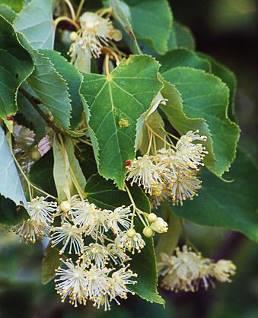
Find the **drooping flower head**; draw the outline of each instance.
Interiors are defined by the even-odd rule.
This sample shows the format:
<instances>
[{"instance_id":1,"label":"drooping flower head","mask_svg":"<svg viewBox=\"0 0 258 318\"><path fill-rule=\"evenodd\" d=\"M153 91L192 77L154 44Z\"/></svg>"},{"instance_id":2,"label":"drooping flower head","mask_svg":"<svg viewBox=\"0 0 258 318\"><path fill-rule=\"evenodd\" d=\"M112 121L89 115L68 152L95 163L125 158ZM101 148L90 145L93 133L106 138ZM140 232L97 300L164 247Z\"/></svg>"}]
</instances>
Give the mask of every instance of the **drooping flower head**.
<instances>
[{"instance_id":1,"label":"drooping flower head","mask_svg":"<svg viewBox=\"0 0 258 318\"><path fill-rule=\"evenodd\" d=\"M16 234L20 236L22 240L27 243L32 243L34 244L37 240L41 240L44 236L46 236L48 232L45 225L41 223L39 223L31 219L22 222L22 224L14 227L13 230Z\"/></svg>"},{"instance_id":2,"label":"drooping flower head","mask_svg":"<svg viewBox=\"0 0 258 318\"><path fill-rule=\"evenodd\" d=\"M147 193L151 193L152 186L157 184L162 183L161 176L159 175L159 171L157 166L152 160L150 156L146 155L142 156L144 157L139 157L136 159L132 161L131 165L127 167L128 172L127 179L127 180L131 180L131 184L132 186L135 182L138 186L143 186L143 187Z\"/></svg>"},{"instance_id":3,"label":"drooping flower head","mask_svg":"<svg viewBox=\"0 0 258 318\"><path fill-rule=\"evenodd\" d=\"M175 255L170 256L164 253L160 254L161 260L159 264L158 263L161 278L161 286L166 289L177 292L179 291L192 292L196 291L202 285L206 290L210 285L213 285L213 280L215 279L222 282L230 282L230 276L235 275L236 266L230 261L221 260L215 263L215 262L208 258L204 258L201 254L193 251L188 246L183 246L182 249L176 248Z\"/></svg>"},{"instance_id":4,"label":"drooping flower head","mask_svg":"<svg viewBox=\"0 0 258 318\"><path fill-rule=\"evenodd\" d=\"M113 26L109 18L104 18L97 14L92 12L85 12L80 18L80 29L75 36L72 37L73 42L70 48L69 53L71 57L71 62L80 70L86 72L90 70L90 61L92 57L97 58L101 55L101 50L103 46L107 46L110 40L120 41L122 36L120 31L116 30Z\"/></svg>"},{"instance_id":5,"label":"drooping flower head","mask_svg":"<svg viewBox=\"0 0 258 318\"><path fill-rule=\"evenodd\" d=\"M85 263L94 264L98 268L104 268L109 258L109 252L106 246L103 245L98 243L91 243L83 249L83 258L85 261Z\"/></svg>"},{"instance_id":6,"label":"drooping flower head","mask_svg":"<svg viewBox=\"0 0 258 318\"><path fill-rule=\"evenodd\" d=\"M110 289L109 293L110 293L112 298L115 299L118 297L125 299L127 298L128 291L129 292L133 293L132 292L128 290L127 285L132 285L136 284L136 280L132 278L137 278L137 274L133 273L128 267L123 267L116 271L112 273L112 275L110 281Z\"/></svg>"},{"instance_id":7,"label":"drooping flower head","mask_svg":"<svg viewBox=\"0 0 258 318\"><path fill-rule=\"evenodd\" d=\"M187 246L183 246L181 251L178 247L174 256L169 256L165 254L161 254L161 261L159 264L160 269L160 273L164 278L161 283L164 288L175 291L183 290L184 291L195 291L195 283L200 277L201 259L202 259L201 255L194 252L190 250Z\"/></svg>"},{"instance_id":8,"label":"drooping flower head","mask_svg":"<svg viewBox=\"0 0 258 318\"><path fill-rule=\"evenodd\" d=\"M120 233L115 240L115 242L118 246L126 251L127 250L133 254L135 253L135 251L139 252L143 249L145 245L145 241L142 238L141 234L136 232L134 229L129 229L128 231Z\"/></svg>"},{"instance_id":9,"label":"drooping flower head","mask_svg":"<svg viewBox=\"0 0 258 318\"><path fill-rule=\"evenodd\" d=\"M75 254L81 254L83 247L83 242L81 230L77 227L68 222L64 222L61 226L57 227L53 227L51 230L52 234L51 235L51 243L53 247L59 244L63 245L60 251L60 254L63 254L68 248L68 253L70 254L74 253Z\"/></svg>"},{"instance_id":10,"label":"drooping flower head","mask_svg":"<svg viewBox=\"0 0 258 318\"><path fill-rule=\"evenodd\" d=\"M79 263L74 264L71 259L66 260L62 260L64 267L59 267L56 271L55 285L57 292L61 297L63 303L67 297L70 301L76 308L80 304L86 305L87 298L86 291L87 282L86 277L86 268L83 263Z\"/></svg>"},{"instance_id":11,"label":"drooping flower head","mask_svg":"<svg viewBox=\"0 0 258 318\"><path fill-rule=\"evenodd\" d=\"M52 224L52 223L54 219L54 214L56 211L57 207L57 203L52 201L48 201L48 197L36 197L31 200L31 202L28 202L28 206L27 210L29 215L30 215L31 219L46 226Z\"/></svg>"},{"instance_id":12,"label":"drooping flower head","mask_svg":"<svg viewBox=\"0 0 258 318\"><path fill-rule=\"evenodd\" d=\"M116 234L123 230L125 230L129 229L131 220L132 214L130 207L129 207L122 206L117 208L114 211L110 211L108 220L109 224L109 226L112 230Z\"/></svg>"},{"instance_id":13,"label":"drooping flower head","mask_svg":"<svg viewBox=\"0 0 258 318\"><path fill-rule=\"evenodd\" d=\"M201 182L193 171L189 170L179 170L176 175L172 177L170 183L168 183L167 188L169 194L172 199L173 203L176 204L180 203L182 205L185 200L189 199L191 200L195 196L196 196L198 191L201 187Z\"/></svg>"}]
</instances>

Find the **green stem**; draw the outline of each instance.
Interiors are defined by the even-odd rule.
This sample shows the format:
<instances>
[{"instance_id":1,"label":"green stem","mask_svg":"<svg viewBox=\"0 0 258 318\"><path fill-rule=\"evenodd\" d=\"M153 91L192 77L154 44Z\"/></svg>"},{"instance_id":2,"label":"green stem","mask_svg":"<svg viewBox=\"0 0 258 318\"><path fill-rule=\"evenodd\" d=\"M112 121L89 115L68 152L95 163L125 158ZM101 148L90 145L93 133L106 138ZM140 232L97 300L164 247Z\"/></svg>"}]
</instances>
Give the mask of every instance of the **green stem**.
<instances>
[{"instance_id":1,"label":"green stem","mask_svg":"<svg viewBox=\"0 0 258 318\"><path fill-rule=\"evenodd\" d=\"M81 14L82 9L85 2L85 0L81 0L76 13L76 21L77 21Z\"/></svg>"},{"instance_id":2,"label":"green stem","mask_svg":"<svg viewBox=\"0 0 258 318\"><path fill-rule=\"evenodd\" d=\"M141 215L142 214L144 214L144 212L137 208L136 204L135 203L132 195L128 187L125 185L126 190L129 198L131 202L133 209L133 214L131 223L131 227L135 226L134 225L133 220L134 222L135 214L137 214L137 215L141 221L144 226L147 226L147 224L144 219Z\"/></svg>"}]
</instances>

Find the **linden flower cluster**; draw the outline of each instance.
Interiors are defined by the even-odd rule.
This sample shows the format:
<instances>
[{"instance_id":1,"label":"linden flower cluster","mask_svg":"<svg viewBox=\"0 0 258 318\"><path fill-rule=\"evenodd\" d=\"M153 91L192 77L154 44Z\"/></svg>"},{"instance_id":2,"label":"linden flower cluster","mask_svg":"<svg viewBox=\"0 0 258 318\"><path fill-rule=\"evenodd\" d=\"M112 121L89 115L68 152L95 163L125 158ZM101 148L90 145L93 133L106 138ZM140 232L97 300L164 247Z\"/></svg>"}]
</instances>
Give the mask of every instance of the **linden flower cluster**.
<instances>
[{"instance_id":1,"label":"linden flower cluster","mask_svg":"<svg viewBox=\"0 0 258 318\"><path fill-rule=\"evenodd\" d=\"M38 240L43 238L43 237L48 235L49 231L54 219L54 214L57 208L57 202L49 201L48 198L42 197L37 197L27 203L27 211L30 218L27 220L23 221L22 225L14 228L14 230L25 242L29 242L34 243Z\"/></svg>"},{"instance_id":2,"label":"linden flower cluster","mask_svg":"<svg viewBox=\"0 0 258 318\"><path fill-rule=\"evenodd\" d=\"M79 304L85 305L89 299L98 309L103 306L105 310L110 309L110 303L114 301L119 304L120 299L126 299L128 293L132 293L127 286L135 284L137 275L130 270L130 255L141 252L145 245L144 239L134 228L134 218L140 211L136 211L134 206L121 206L111 210L100 208L76 195L67 200L62 202L58 207L56 202L50 201L48 197L37 197L28 202L27 210L30 218L22 223L22 225L14 230L26 241L34 243L45 236L49 236L51 245L58 248L61 255L69 255L73 257L61 259L62 264L56 271L56 289L62 301L69 300L75 307ZM148 238L156 233L163 233L167 231L167 223L161 218L152 213L142 213L141 219L144 225L148 224L143 230L143 234Z\"/></svg>"},{"instance_id":3,"label":"linden flower cluster","mask_svg":"<svg viewBox=\"0 0 258 318\"><path fill-rule=\"evenodd\" d=\"M178 247L174 255L170 256L164 253L161 254L161 260L159 264L159 273L162 278L161 282L161 286L165 289L176 292L180 291L189 292L189 291L194 292L198 290L199 286L203 286L206 290L209 286L209 284L214 285L213 281L216 280L222 282L231 282L230 277L236 273L236 266L231 261L225 260L220 260L215 262L208 258L203 258L201 254L194 252L187 246L183 246L181 251Z\"/></svg>"},{"instance_id":4,"label":"linden flower cluster","mask_svg":"<svg viewBox=\"0 0 258 318\"><path fill-rule=\"evenodd\" d=\"M108 46L110 40L120 41L122 37L121 32L113 27L112 23L109 18L104 18L96 13L90 12L85 12L80 18L80 29L76 34L75 32L71 33L72 44L69 51L69 55L71 56L71 62L81 71L86 72L90 71L90 63L92 57L96 58L100 57L103 46Z\"/></svg>"},{"instance_id":5,"label":"linden flower cluster","mask_svg":"<svg viewBox=\"0 0 258 318\"><path fill-rule=\"evenodd\" d=\"M200 166L203 166L203 160L207 152L202 143L198 143L198 141L202 142L206 140L206 136L200 136L198 131L195 132L189 131L178 140L175 146L171 144L171 147L159 149L155 155L150 155L146 154L142 157L139 157L131 162L131 163L127 168L127 180L131 180L131 185L135 183L139 186L143 186L145 192L151 195L154 201L154 206L159 205L161 201L167 198L171 198L174 204L182 204L184 200L193 198L201 187L201 182L197 176Z\"/></svg>"},{"instance_id":6,"label":"linden flower cluster","mask_svg":"<svg viewBox=\"0 0 258 318\"><path fill-rule=\"evenodd\" d=\"M85 305L89 299L95 307L99 308L103 306L105 310L110 310L110 302L114 301L119 304L120 299L126 299L128 293L131 293L127 286L135 284L137 275L129 269L129 264L130 258L128 253L134 254L135 251L140 252L146 244L140 234L135 231L131 224L132 213L130 207L123 206L119 207L114 210L101 209L90 203L86 200L81 200L78 196L74 196L68 201L62 202L59 208L60 225L51 228L51 245L60 247L60 254L67 253L73 255L73 259L77 258L76 262L71 259L62 260L63 265L56 270L56 277L55 281L57 293L61 296L62 301L69 299L70 303L77 307L80 304Z\"/></svg>"}]
</instances>

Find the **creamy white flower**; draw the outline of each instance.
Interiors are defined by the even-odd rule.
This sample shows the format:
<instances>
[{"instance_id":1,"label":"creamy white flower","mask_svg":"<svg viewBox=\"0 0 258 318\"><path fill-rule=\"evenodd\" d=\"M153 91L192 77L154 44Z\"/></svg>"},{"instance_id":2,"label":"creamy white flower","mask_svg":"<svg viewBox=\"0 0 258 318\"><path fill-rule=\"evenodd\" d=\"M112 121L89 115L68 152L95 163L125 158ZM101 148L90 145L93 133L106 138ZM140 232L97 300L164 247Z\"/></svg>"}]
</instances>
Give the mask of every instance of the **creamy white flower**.
<instances>
[{"instance_id":1,"label":"creamy white flower","mask_svg":"<svg viewBox=\"0 0 258 318\"><path fill-rule=\"evenodd\" d=\"M132 259L124 252L124 250L115 243L109 243L107 246L107 247L109 254L110 259L112 260L115 265L119 264L123 264L127 262Z\"/></svg>"},{"instance_id":2,"label":"creamy white flower","mask_svg":"<svg viewBox=\"0 0 258 318\"><path fill-rule=\"evenodd\" d=\"M162 277L161 285L166 289L174 291L189 291L194 292L202 285L206 290L209 286L214 284L212 279L214 278L221 282L231 282L230 276L235 275L236 267L231 261L221 260L216 263L210 259L202 257L200 253L193 252L189 247L183 246L181 251L178 247L172 257L164 253L161 254L161 260L158 265L159 272Z\"/></svg>"},{"instance_id":3,"label":"creamy white flower","mask_svg":"<svg viewBox=\"0 0 258 318\"><path fill-rule=\"evenodd\" d=\"M203 160L206 154L208 153L202 143L193 143L196 141L206 141L207 138L204 136L200 136L198 132L189 131L179 139L176 145L176 154L177 162L180 163L181 161L181 165L185 165L190 168L193 169L198 170L199 166L203 166Z\"/></svg>"},{"instance_id":4,"label":"creamy white flower","mask_svg":"<svg viewBox=\"0 0 258 318\"><path fill-rule=\"evenodd\" d=\"M158 265L160 269L160 275L164 277L161 283L164 288L174 291L195 291L196 287L196 281L201 278L201 270L203 265L202 258L201 254L193 252L187 246L183 246L182 251L177 247L175 256L169 256L164 253L161 254L161 260Z\"/></svg>"},{"instance_id":5,"label":"creamy white flower","mask_svg":"<svg viewBox=\"0 0 258 318\"><path fill-rule=\"evenodd\" d=\"M196 196L198 191L201 187L202 182L198 179L194 171L188 170L180 170L176 175L171 178L170 184L167 185L167 188L172 199L174 204L179 204L179 202L182 206L184 200L191 199L195 196Z\"/></svg>"},{"instance_id":6,"label":"creamy white flower","mask_svg":"<svg viewBox=\"0 0 258 318\"><path fill-rule=\"evenodd\" d=\"M30 219L29 219L25 221L24 220L22 224L17 226L13 229L15 233L21 237L25 242L34 244L36 241L41 239L45 236L47 235L48 231L45 225L34 220Z\"/></svg>"},{"instance_id":7,"label":"creamy white flower","mask_svg":"<svg viewBox=\"0 0 258 318\"><path fill-rule=\"evenodd\" d=\"M98 268L103 268L106 264L109 257L109 252L107 248L107 247L97 243L90 243L89 245L84 248L83 254L83 258L85 261L86 262L93 264Z\"/></svg>"},{"instance_id":8,"label":"creamy white flower","mask_svg":"<svg viewBox=\"0 0 258 318\"><path fill-rule=\"evenodd\" d=\"M105 232L109 231L109 210L104 210L97 208L94 204L90 204L87 200L82 201L76 205L70 210L70 214L74 224L82 228L84 235L91 235L94 239L99 238Z\"/></svg>"},{"instance_id":9,"label":"creamy white flower","mask_svg":"<svg viewBox=\"0 0 258 318\"><path fill-rule=\"evenodd\" d=\"M151 157L147 155L142 156L144 157L137 157L139 158L133 160L130 166L127 167L128 173L126 181L127 180L131 180L131 184L132 186L135 182L138 186L142 185L147 193L151 193L152 186L155 184L162 183L162 182L158 169L157 165L154 164Z\"/></svg>"},{"instance_id":10,"label":"creamy white flower","mask_svg":"<svg viewBox=\"0 0 258 318\"><path fill-rule=\"evenodd\" d=\"M109 289L109 279L108 275L110 272L112 270L105 267L100 269L95 266L93 266L87 271L86 276L86 287L85 291L88 297L92 299L97 298L103 295L107 294L107 293Z\"/></svg>"},{"instance_id":11,"label":"creamy white flower","mask_svg":"<svg viewBox=\"0 0 258 318\"><path fill-rule=\"evenodd\" d=\"M127 298L127 294L130 293L135 294L127 288L127 284L128 285L136 284L136 280L131 279L138 276L132 272L133 271L127 269L127 267L122 267L122 268L112 273L112 276L107 278L107 288L104 292L100 293L98 297L93 297L94 302L94 306L95 306L99 309L100 307L104 307L104 310L110 310L110 305L112 300L114 300L117 304L121 304L119 302L119 298L125 299Z\"/></svg>"},{"instance_id":12,"label":"creamy white flower","mask_svg":"<svg viewBox=\"0 0 258 318\"><path fill-rule=\"evenodd\" d=\"M61 297L63 303L67 297L70 301L76 308L80 304L86 305L87 297L86 293L87 283L86 274L87 272L84 263L78 263L74 264L71 259L66 260L62 260L66 268L59 267L56 271L56 276L55 283L57 292Z\"/></svg>"},{"instance_id":13,"label":"creamy white flower","mask_svg":"<svg viewBox=\"0 0 258 318\"><path fill-rule=\"evenodd\" d=\"M57 207L57 203L52 201L48 201L48 197L36 197L31 200L31 202L28 202L28 206L27 209L29 216L30 214L31 219L39 223L41 223L45 225L49 225L53 222L54 216L53 214L56 212Z\"/></svg>"},{"instance_id":14,"label":"creamy white flower","mask_svg":"<svg viewBox=\"0 0 258 318\"><path fill-rule=\"evenodd\" d=\"M117 299L117 297L119 297L125 299L127 298L127 294L132 292L128 290L127 285L133 285L137 283L138 282L132 278L137 278L137 274L133 273L128 267L123 267L116 271L112 273L112 275L110 281L110 294L112 299Z\"/></svg>"},{"instance_id":15,"label":"creamy white flower","mask_svg":"<svg viewBox=\"0 0 258 318\"><path fill-rule=\"evenodd\" d=\"M112 300L113 299L111 299L109 294L101 294L100 296L96 297L94 297L93 301L93 306L97 308L98 309L100 309L102 306L104 309L104 311L110 310L111 309L111 305L110 305Z\"/></svg>"},{"instance_id":16,"label":"creamy white flower","mask_svg":"<svg viewBox=\"0 0 258 318\"><path fill-rule=\"evenodd\" d=\"M177 162L177 158L175 150L172 148L163 148L158 151L158 152L153 158L154 162L156 163L160 170L162 174L164 181L169 181L172 174L172 176L176 175L177 171L178 171Z\"/></svg>"},{"instance_id":17,"label":"creamy white flower","mask_svg":"<svg viewBox=\"0 0 258 318\"><path fill-rule=\"evenodd\" d=\"M109 41L112 40L118 41L121 40L122 36L121 32L115 29L114 28L111 21L107 18L104 18L95 13L91 12L86 12L80 17L80 21L81 29L77 32L76 36L72 32L71 39L73 42L70 48L69 53L71 57L71 61L80 71L85 72L90 72L91 57L98 58L101 54L101 50L103 46L108 46Z\"/></svg>"},{"instance_id":18,"label":"creamy white flower","mask_svg":"<svg viewBox=\"0 0 258 318\"><path fill-rule=\"evenodd\" d=\"M78 195L74 195L76 196L72 196L70 200L68 201L70 206L68 211L70 216L73 223L79 227L84 227L89 222L89 218L93 215L90 213L92 209L96 209L95 205L91 204L86 200L82 201Z\"/></svg>"},{"instance_id":19,"label":"creamy white flower","mask_svg":"<svg viewBox=\"0 0 258 318\"><path fill-rule=\"evenodd\" d=\"M108 220L108 224L112 231L117 234L118 233L122 230L127 230L130 226L132 214L130 207L128 207L122 206L117 208L113 211L110 211Z\"/></svg>"},{"instance_id":20,"label":"creamy white flower","mask_svg":"<svg viewBox=\"0 0 258 318\"><path fill-rule=\"evenodd\" d=\"M67 248L69 254L75 253L76 254L81 254L83 247L83 240L81 234L81 230L74 225L73 225L68 222L64 222L60 227L54 227L50 230L52 231L51 238L51 242L52 246L55 246L62 242L63 246L61 250L60 249L60 254L64 253Z\"/></svg>"},{"instance_id":21,"label":"creamy white flower","mask_svg":"<svg viewBox=\"0 0 258 318\"><path fill-rule=\"evenodd\" d=\"M159 217L154 221L150 224L151 231L152 230L157 233L163 233L167 232L168 228L168 226L167 222L166 222L160 217Z\"/></svg>"},{"instance_id":22,"label":"creamy white flower","mask_svg":"<svg viewBox=\"0 0 258 318\"><path fill-rule=\"evenodd\" d=\"M122 232L116 237L115 242L119 247L125 250L127 250L133 254L135 253L135 249L138 253L139 252L143 249L145 245L145 241L141 238L143 237L133 229L129 229L128 231L124 232Z\"/></svg>"},{"instance_id":23,"label":"creamy white flower","mask_svg":"<svg viewBox=\"0 0 258 318\"><path fill-rule=\"evenodd\" d=\"M236 275L235 274L236 270L236 266L234 265L232 261L226 260L219 260L218 262L214 263L211 269L210 275L217 279L218 281L223 282L231 282L230 276Z\"/></svg>"},{"instance_id":24,"label":"creamy white flower","mask_svg":"<svg viewBox=\"0 0 258 318\"><path fill-rule=\"evenodd\" d=\"M82 37L84 41L86 46L90 49L94 57L98 57L101 53L101 49L103 45L108 45L109 40L113 39L117 41L121 40L122 37L121 32L115 29L114 28L110 19L102 17L95 13L91 12L85 12L80 18L81 29L83 33Z\"/></svg>"}]
</instances>

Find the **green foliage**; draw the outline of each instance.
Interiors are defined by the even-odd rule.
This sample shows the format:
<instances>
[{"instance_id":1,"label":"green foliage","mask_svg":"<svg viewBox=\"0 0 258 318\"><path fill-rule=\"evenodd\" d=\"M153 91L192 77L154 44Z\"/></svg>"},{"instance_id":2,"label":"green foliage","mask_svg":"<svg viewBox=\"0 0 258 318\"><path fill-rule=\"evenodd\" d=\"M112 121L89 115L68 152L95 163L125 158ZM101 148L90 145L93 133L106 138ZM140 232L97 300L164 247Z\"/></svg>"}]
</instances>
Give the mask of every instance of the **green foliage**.
<instances>
[{"instance_id":1,"label":"green foliage","mask_svg":"<svg viewBox=\"0 0 258 318\"><path fill-rule=\"evenodd\" d=\"M74 128L79 124L82 118L83 107L82 105L81 98L79 93L82 80L82 75L58 52L53 50L44 50L44 56L48 57L58 73L65 79L68 87L68 91L70 95L71 101L72 110L71 117L71 127Z\"/></svg>"},{"instance_id":2,"label":"green foliage","mask_svg":"<svg viewBox=\"0 0 258 318\"><path fill-rule=\"evenodd\" d=\"M192 50L196 49L195 48L195 41L193 35L190 30L190 29L183 25L177 22L174 22L173 26L170 32L170 35L168 43L168 49L170 50L178 48L184 48Z\"/></svg>"},{"instance_id":3,"label":"green foliage","mask_svg":"<svg viewBox=\"0 0 258 318\"><path fill-rule=\"evenodd\" d=\"M232 71L228 68L217 61L213 58L205 54L201 53L198 54L203 58L207 59L209 61L211 68L211 72L215 75L222 79L223 82L227 85L230 90L230 114L231 114L233 118L235 114L235 98L237 86L237 81L236 77Z\"/></svg>"},{"instance_id":4,"label":"green foliage","mask_svg":"<svg viewBox=\"0 0 258 318\"><path fill-rule=\"evenodd\" d=\"M114 180L119 188L123 188L125 176L125 169L124 162L134 158L135 154L135 145L137 121L149 108L152 100L162 87L162 85L157 76L158 68L158 63L151 58L146 56L133 56L126 61L121 63L109 76L94 74L85 74L81 92L88 103L89 107L89 125L92 130L93 145L95 145L95 157L98 164L99 173L106 178Z\"/></svg>"},{"instance_id":5,"label":"green foliage","mask_svg":"<svg viewBox=\"0 0 258 318\"><path fill-rule=\"evenodd\" d=\"M32 166L30 173L30 179L33 184L35 184L48 193L53 194L51 195L56 196L56 191L54 179L53 175L53 171L54 161L52 152L49 152Z\"/></svg>"},{"instance_id":6,"label":"green foliage","mask_svg":"<svg viewBox=\"0 0 258 318\"><path fill-rule=\"evenodd\" d=\"M132 28L138 40L142 41L152 48L160 54L166 53L168 49L169 31L172 25L172 15L166 0L154 1L156 0L144 0L140 1L134 0L125 0L130 9L130 19L132 24ZM162 19L159 18L162 16Z\"/></svg>"},{"instance_id":7,"label":"green foliage","mask_svg":"<svg viewBox=\"0 0 258 318\"><path fill-rule=\"evenodd\" d=\"M1 97L0 104L0 117L5 118L17 112L17 95L18 89L25 79L29 76L32 71L32 63L31 59L29 55L20 45L11 25L0 15L0 39L1 43L0 56L0 79L1 83L0 90Z\"/></svg>"},{"instance_id":8,"label":"green foliage","mask_svg":"<svg viewBox=\"0 0 258 318\"><path fill-rule=\"evenodd\" d=\"M60 255L58 250L49 246L48 247L45 252L45 254L43 258L42 263L41 279L43 284L47 284L53 279L55 275L55 271L58 266L59 266L60 262Z\"/></svg>"},{"instance_id":9,"label":"green foliage","mask_svg":"<svg viewBox=\"0 0 258 318\"><path fill-rule=\"evenodd\" d=\"M140 53L140 49L134 31L131 21L131 14L129 6L124 2L120 0L111 0L107 3L112 7L114 18L122 27L128 35L129 41L130 42L132 42L131 46L136 52Z\"/></svg>"},{"instance_id":10,"label":"green foliage","mask_svg":"<svg viewBox=\"0 0 258 318\"><path fill-rule=\"evenodd\" d=\"M8 22L12 23L16 16L16 15L15 11L5 4L0 4L0 15L5 18Z\"/></svg>"},{"instance_id":11,"label":"green foliage","mask_svg":"<svg viewBox=\"0 0 258 318\"><path fill-rule=\"evenodd\" d=\"M34 71L30 77L28 81L32 89L34 94L40 99L44 108L48 110L53 117L57 125L62 128L69 128L70 124L71 104L68 85L64 78L59 74L50 60L44 52L45 51L36 51L32 50L34 51L30 51L34 62Z\"/></svg>"},{"instance_id":12,"label":"green foliage","mask_svg":"<svg viewBox=\"0 0 258 318\"><path fill-rule=\"evenodd\" d=\"M29 42L32 48L37 49L53 49L55 29L52 19L53 14L52 11L53 4L53 0L31 0L29 4L23 8L15 20L14 27L17 32L22 33Z\"/></svg>"},{"instance_id":13,"label":"green foliage","mask_svg":"<svg viewBox=\"0 0 258 318\"><path fill-rule=\"evenodd\" d=\"M24 4L24 0L1 0L0 4L7 7L7 6L11 8L13 10L17 12L19 12L22 8Z\"/></svg>"},{"instance_id":14,"label":"green foliage","mask_svg":"<svg viewBox=\"0 0 258 318\"><path fill-rule=\"evenodd\" d=\"M187 117L193 119L197 119L200 123L200 131L208 137L207 146L209 153L206 159L206 165L212 172L218 176L222 176L224 172L229 170L231 164L235 157L236 148L239 137L239 129L237 125L231 121L228 117L229 89L220 79L212 75L199 70L187 67L177 67L165 73L164 78L174 84L182 97L183 106L178 105L185 114L181 113L182 117ZM190 126L186 127L182 125L180 121L170 117L173 121L173 125L181 134L194 128ZM166 111L165 106L162 110Z\"/></svg>"},{"instance_id":15,"label":"green foliage","mask_svg":"<svg viewBox=\"0 0 258 318\"><path fill-rule=\"evenodd\" d=\"M250 239L258 242L257 193L258 169L241 150L234 164L240 129L233 120L235 114L234 103L236 91L236 79L231 71L209 56L195 52L195 42L190 30L173 20L173 15L166 0L114 0L104 1L105 7L97 12L104 18L111 17L101 32L110 27L108 37L91 29L85 42L79 41L83 33L70 33L80 27L79 16L73 20L80 2L58 2L50 0L12 1L2 0L0 6L0 215L0 223L7 227L16 225L29 216L25 210L27 201L16 166L21 165L13 156L10 148L17 141L11 136L13 125L18 124L32 129L36 135L33 145L37 157L37 142L47 134L53 149L33 164L26 178L27 183L31 183L30 196L44 195L54 201L56 196L58 204L69 199L74 195L93 203L99 208L113 210L118 207L129 206L135 214L131 226L144 238L146 245L140 254L131 255L130 268L138 275L137 284L130 286L130 290L146 301L164 305L164 301L157 291L158 277L156 259L161 252L172 253L180 238L183 218L195 223L242 232ZM168 198L158 209L153 205L154 192L145 194L138 178L135 186L126 184L127 171L138 156L155 155L160 148L173 147L171 141L192 130L208 138L204 145L208 151L204 162L207 169L199 175L203 185L197 197L185 202L183 206L173 206ZM82 73L53 47L65 53L72 40L76 51L75 59L81 54L86 54L96 73ZM42 266L42 281L45 285L54 278L55 270L59 265L59 252L55 249L47 247ZM152 224L147 215L153 211L167 221L170 230L160 238L155 232L155 249L153 238L144 237L143 228ZM66 212L61 219L53 222L53 227L69 221L68 212L58 208L58 213ZM88 0L81 13L101 3ZM78 234L86 245L92 239L82 231ZM138 172L148 184L148 172L140 167ZM112 27L112 23L123 35L122 41L116 41L119 36ZM62 18L60 25L53 21L53 16ZM182 192L187 190L188 184L178 185ZM54 46L56 26L59 44Z\"/></svg>"},{"instance_id":16,"label":"green foliage","mask_svg":"<svg viewBox=\"0 0 258 318\"><path fill-rule=\"evenodd\" d=\"M158 58L161 65L160 71L163 75L165 77L169 77L169 74L172 69L176 67L182 66L194 68L203 70L209 72L210 68L210 63L206 60L202 58L201 58L194 52L187 49L186 49L180 48L182 49L175 49L162 56Z\"/></svg>"},{"instance_id":17,"label":"green foliage","mask_svg":"<svg viewBox=\"0 0 258 318\"><path fill-rule=\"evenodd\" d=\"M226 182L219 179L207 171L204 172L202 177L203 185L199 195L195 200L185 203L183 208L177 207L171 209L179 216L200 224L220 227L241 232L254 241L258 242L258 225L257 210L258 202L257 193L258 187L257 183L258 173L257 168L246 154L238 150L238 155L236 160L232 167L230 172L226 177L228 181Z\"/></svg>"},{"instance_id":18,"label":"green foliage","mask_svg":"<svg viewBox=\"0 0 258 318\"><path fill-rule=\"evenodd\" d=\"M24 207L22 206L16 206L15 202L5 198L0 194L0 222L1 226L10 227L18 224L24 220L28 218L28 214Z\"/></svg>"},{"instance_id":19,"label":"green foliage","mask_svg":"<svg viewBox=\"0 0 258 318\"><path fill-rule=\"evenodd\" d=\"M0 194L6 198L10 199L18 205L22 204L25 206L27 205L25 197L20 180L13 158L6 140L4 132L0 126L0 155L1 153L0 160L0 181L1 179L0 188Z\"/></svg>"}]
</instances>

